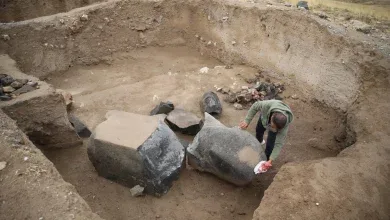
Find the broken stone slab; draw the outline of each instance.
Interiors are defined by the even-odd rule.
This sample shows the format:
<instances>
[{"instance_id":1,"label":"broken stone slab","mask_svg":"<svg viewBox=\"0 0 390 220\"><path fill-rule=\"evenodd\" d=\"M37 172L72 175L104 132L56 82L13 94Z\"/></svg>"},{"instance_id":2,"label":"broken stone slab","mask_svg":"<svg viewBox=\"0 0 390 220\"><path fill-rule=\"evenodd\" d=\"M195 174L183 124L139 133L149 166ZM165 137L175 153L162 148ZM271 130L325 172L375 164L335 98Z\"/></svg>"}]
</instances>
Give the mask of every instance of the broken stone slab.
<instances>
[{"instance_id":1,"label":"broken stone slab","mask_svg":"<svg viewBox=\"0 0 390 220\"><path fill-rule=\"evenodd\" d=\"M198 133L201 127L201 119L197 117L197 116L190 112L188 112L183 109L175 109L169 113L167 119L168 124L174 131L178 131L184 134L195 135Z\"/></svg>"},{"instance_id":2,"label":"broken stone slab","mask_svg":"<svg viewBox=\"0 0 390 220\"><path fill-rule=\"evenodd\" d=\"M210 91L204 94L200 103L201 110L202 112L206 112L217 118L221 115L222 111L222 106L220 101L218 97L214 92Z\"/></svg>"},{"instance_id":3,"label":"broken stone slab","mask_svg":"<svg viewBox=\"0 0 390 220\"><path fill-rule=\"evenodd\" d=\"M71 124L75 129L75 130L80 137L84 137L85 138L90 137L91 133L91 132L85 124L85 123L80 120L79 118L72 114L69 114L68 117Z\"/></svg>"},{"instance_id":4,"label":"broken stone slab","mask_svg":"<svg viewBox=\"0 0 390 220\"><path fill-rule=\"evenodd\" d=\"M33 87L29 85L25 85L20 88L12 92L12 94L17 95L19 95L30 92L35 90L36 88Z\"/></svg>"},{"instance_id":5,"label":"broken stone slab","mask_svg":"<svg viewBox=\"0 0 390 220\"><path fill-rule=\"evenodd\" d=\"M150 113L150 115L165 114L169 114L173 109L174 111L174 106L172 102L168 101L169 102L160 102L160 104L155 107Z\"/></svg>"},{"instance_id":6,"label":"broken stone slab","mask_svg":"<svg viewBox=\"0 0 390 220\"><path fill-rule=\"evenodd\" d=\"M166 125L160 116L148 116L118 111L109 111L106 115L107 120L98 125L89 139L88 148L88 156L100 176L110 179L126 186L131 187L138 185L145 187L145 193L160 196L168 192L174 180L178 178L184 158L184 148L173 131Z\"/></svg>"},{"instance_id":7,"label":"broken stone slab","mask_svg":"<svg viewBox=\"0 0 390 220\"><path fill-rule=\"evenodd\" d=\"M261 161L266 159L264 148L253 135L237 127L229 128L225 126L213 117L207 113L205 113L205 122L201 131L196 136L194 140L187 149L188 161L191 166L201 171L212 173L218 177L236 185L241 186L249 184L255 176L254 171L255 166Z\"/></svg>"},{"instance_id":8,"label":"broken stone slab","mask_svg":"<svg viewBox=\"0 0 390 220\"><path fill-rule=\"evenodd\" d=\"M2 63L2 67L0 71L3 71L14 78L19 79L26 79L37 82L40 81L40 89L35 89L27 93L21 94L11 100L0 102L0 108L11 118L16 121L20 129L23 130L34 144L44 149L53 148L59 148L70 147L82 144L81 140L78 136L68 120L66 108L64 100L61 95L56 93L54 88L48 84L32 76L27 75L21 72L16 66L16 62L7 55L0 55L0 63Z\"/></svg>"}]
</instances>

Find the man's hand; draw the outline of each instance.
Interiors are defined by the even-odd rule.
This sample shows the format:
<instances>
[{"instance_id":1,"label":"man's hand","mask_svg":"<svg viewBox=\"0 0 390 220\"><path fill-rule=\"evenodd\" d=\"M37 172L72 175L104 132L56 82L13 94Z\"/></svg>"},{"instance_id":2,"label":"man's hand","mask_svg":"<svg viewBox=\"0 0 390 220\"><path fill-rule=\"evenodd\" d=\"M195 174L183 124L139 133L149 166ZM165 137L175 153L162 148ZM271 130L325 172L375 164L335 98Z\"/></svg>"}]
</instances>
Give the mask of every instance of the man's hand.
<instances>
[{"instance_id":1,"label":"man's hand","mask_svg":"<svg viewBox=\"0 0 390 220\"><path fill-rule=\"evenodd\" d=\"M240 123L239 126L241 129L246 129L248 126L248 124L244 121Z\"/></svg>"},{"instance_id":2,"label":"man's hand","mask_svg":"<svg viewBox=\"0 0 390 220\"><path fill-rule=\"evenodd\" d=\"M266 171L272 167L272 160L268 160L270 161L265 162L262 167L262 169Z\"/></svg>"}]
</instances>

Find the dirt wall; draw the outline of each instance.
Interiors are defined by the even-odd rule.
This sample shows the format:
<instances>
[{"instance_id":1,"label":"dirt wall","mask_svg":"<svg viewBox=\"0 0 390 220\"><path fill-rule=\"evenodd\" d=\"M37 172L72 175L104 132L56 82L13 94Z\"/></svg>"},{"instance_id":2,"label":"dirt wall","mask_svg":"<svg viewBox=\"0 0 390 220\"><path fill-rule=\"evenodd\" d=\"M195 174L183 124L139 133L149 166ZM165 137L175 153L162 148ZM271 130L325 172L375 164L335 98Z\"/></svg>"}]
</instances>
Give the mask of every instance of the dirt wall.
<instances>
[{"instance_id":1,"label":"dirt wall","mask_svg":"<svg viewBox=\"0 0 390 220\"><path fill-rule=\"evenodd\" d=\"M348 36L339 34L338 29L330 30L328 23L321 22L302 11L261 6L255 6L244 3L209 1L161 1L157 2L143 1L113 1L74 10L68 13L34 19L29 21L0 25L0 35L8 34L11 39L0 41L0 52L7 53L18 62L23 71L41 77L51 74L58 74L75 64L88 65L103 62L110 64L111 54L115 52L130 50L138 47L186 44L198 48L202 54L207 53L229 64L244 63L271 71L271 75L294 81L298 84L297 90L312 94L313 98L321 101L331 107L340 109L348 113L348 123L351 127L351 131L357 135L357 142L335 158L288 165L281 169L265 195L259 208L255 213L254 219L275 219L308 218L323 219L323 217L348 219L371 218L385 219L388 215L389 191L385 186L389 184L389 149L387 143L390 134L388 127L389 118L387 112L389 100L386 95L389 91L388 58L369 55L374 53L355 42L348 40ZM88 14L88 20L79 18L84 14Z\"/></svg>"},{"instance_id":2,"label":"dirt wall","mask_svg":"<svg viewBox=\"0 0 390 220\"><path fill-rule=\"evenodd\" d=\"M228 2L223 4L217 1L188 2L164 1L157 2L141 1L113 1L74 10L66 14L39 18L26 22L0 25L0 34L9 34L10 40L0 43L0 51L5 51L20 64L21 69L25 72L40 77L66 70L73 64L92 64L102 62L110 62L110 57L113 52L130 50L138 47L188 44L196 47L203 53L210 54L228 64L237 64L244 63L271 71L271 75L298 81L302 91L309 92L317 99L324 102L328 105L345 111L357 97L361 71L350 45L342 38L330 33L325 25L321 24L301 11L280 8L254 7ZM85 13L89 19L81 22L80 17Z\"/></svg>"},{"instance_id":3,"label":"dirt wall","mask_svg":"<svg viewBox=\"0 0 390 220\"><path fill-rule=\"evenodd\" d=\"M6 0L2 0L0 3L0 22L4 23L8 22L12 22L25 20L34 18L68 11L72 9L85 6L94 3L104 0L73 0L69 1L59 0Z\"/></svg>"},{"instance_id":4,"label":"dirt wall","mask_svg":"<svg viewBox=\"0 0 390 220\"><path fill-rule=\"evenodd\" d=\"M6 162L5 167L0 170L0 196L1 200L0 211L0 219L83 219L87 220L92 219L102 219L93 213L88 205L78 194L74 187L70 184L64 181L54 166L30 141L16 125L16 123L7 116L0 110L0 128L1 132L0 139L0 162Z\"/></svg>"},{"instance_id":5,"label":"dirt wall","mask_svg":"<svg viewBox=\"0 0 390 220\"><path fill-rule=\"evenodd\" d=\"M388 74L390 70L390 63L386 57L375 57L378 59L365 63L367 68L363 77L362 94L348 112L348 123L357 136L357 142L343 151L336 157L302 163L296 163L285 165L276 176L273 183L266 191L259 208L255 211L253 219L358 219L380 219L387 220L390 215L390 192L388 188L390 181L389 167L390 149L389 143L390 139L390 116L387 112L390 106L390 99L387 95L390 91L390 79Z\"/></svg>"}]
</instances>

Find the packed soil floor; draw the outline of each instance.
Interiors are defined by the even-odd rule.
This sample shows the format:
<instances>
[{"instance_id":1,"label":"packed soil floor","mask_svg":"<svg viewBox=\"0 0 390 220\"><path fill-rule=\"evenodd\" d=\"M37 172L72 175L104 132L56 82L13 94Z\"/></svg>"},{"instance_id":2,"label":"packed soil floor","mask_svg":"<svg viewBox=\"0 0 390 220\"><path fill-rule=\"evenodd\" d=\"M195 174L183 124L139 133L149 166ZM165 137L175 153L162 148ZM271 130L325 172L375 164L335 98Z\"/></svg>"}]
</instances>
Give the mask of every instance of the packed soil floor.
<instances>
[{"instance_id":1,"label":"packed soil floor","mask_svg":"<svg viewBox=\"0 0 390 220\"><path fill-rule=\"evenodd\" d=\"M133 198L128 188L98 176L88 158L85 144L79 147L43 152L52 161L65 180L75 186L78 192L98 215L106 219L252 219L253 212L259 205L263 195L281 166L288 162L296 162L336 156L342 143L338 143L335 139L344 129L343 118L333 110L327 108L296 92L293 84L286 84L286 90L283 94L285 103L289 104L296 118L291 126L286 144L271 170L256 177L252 184L246 187L236 187L209 174L196 171L187 165L169 192L160 198L149 196ZM104 120L105 113L109 110L120 110L147 115L153 107L161 101L172 101L175 105L202 117L199 104L202 94L210 90L215 91L215 87L223 87L248 85L244 79L253 78L258 70L245 66L235 66L231 69L225 69L222 63L212 58L204 56L195 50L185 47L157 47L140 49L126 53L117 53L104 63L92 66L74 66L61 75L49 76L46 80L55 87L71 92L74 100L72 112L85 122L91 130ZM247 110L235 110L233 105L222 101L223 105L223 113L220 119L226 126L236 126L246 116ZM254 136L257 118L255 118L248 129ZM198 72L203 67L210 68L207 74ZM293 94L297 95L298 99L289 98ZM274 82L281 82L276 79L270 79ZM217 93L222 100L224 95ZM189 140L193 137L183 137Z\"/></svg>"}]
</instances>

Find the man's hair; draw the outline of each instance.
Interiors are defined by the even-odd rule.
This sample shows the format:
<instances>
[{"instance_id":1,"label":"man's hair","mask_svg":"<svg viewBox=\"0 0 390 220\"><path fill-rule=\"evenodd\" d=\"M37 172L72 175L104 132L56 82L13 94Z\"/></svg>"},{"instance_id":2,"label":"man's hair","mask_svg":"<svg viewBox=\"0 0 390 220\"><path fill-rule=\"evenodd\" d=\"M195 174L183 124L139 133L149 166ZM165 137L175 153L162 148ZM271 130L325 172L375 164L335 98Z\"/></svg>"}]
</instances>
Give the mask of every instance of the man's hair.
<instances>
[{"instance_id":1,"label":"man's hair","mask_svg":"<svg viewBox=\"0 0 390 220\"><path fill-rule=\"evenodd\" d=\"M277 112L273 113L273 115L272 120L274 124L275 124L278 129L283 129L285 126L287 122L287 117L283 114L279 112Z\"/></svg>"}]
</instances>

